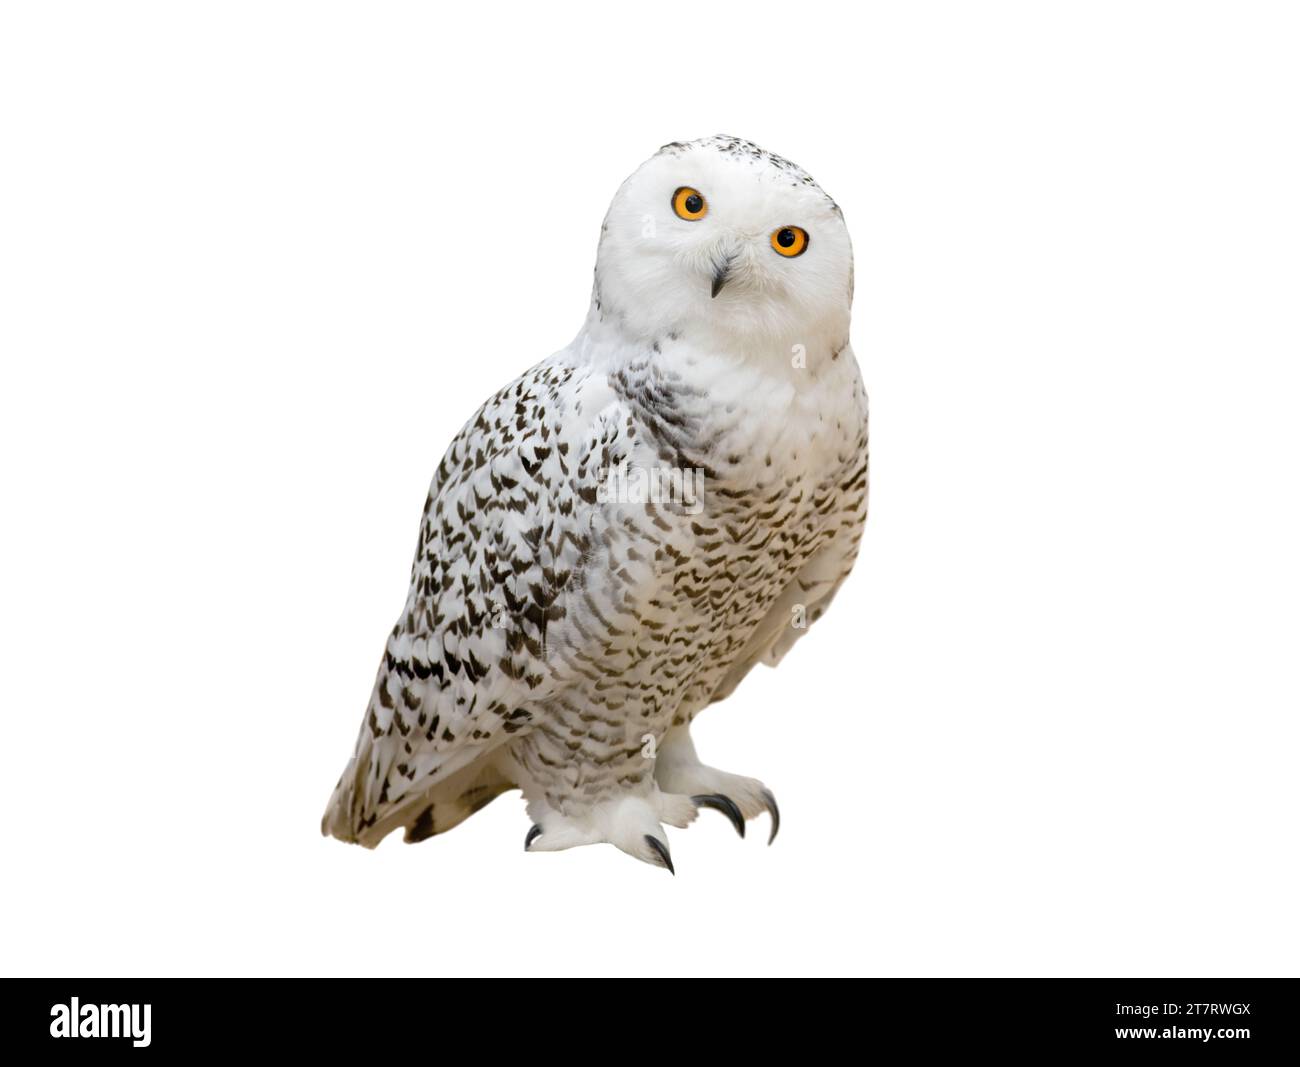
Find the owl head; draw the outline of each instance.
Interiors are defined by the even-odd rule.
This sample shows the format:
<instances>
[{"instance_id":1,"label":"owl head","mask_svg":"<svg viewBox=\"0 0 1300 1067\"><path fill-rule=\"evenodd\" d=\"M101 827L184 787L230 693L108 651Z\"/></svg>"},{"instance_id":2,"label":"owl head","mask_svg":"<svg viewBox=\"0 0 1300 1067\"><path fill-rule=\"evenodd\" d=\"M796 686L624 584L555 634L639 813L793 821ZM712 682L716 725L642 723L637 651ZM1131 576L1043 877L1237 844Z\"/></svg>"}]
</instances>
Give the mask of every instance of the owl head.
<instances>
[{"instance_id":1,"label":"owl head","mask_svg":"<svg viewBox=\"0 0 1300 1067\"><path fill-rule=\"evenodd\" d=\"M835 343L847 337L853 278L851 243L842 215L834 201L800 167L747 141L721 134L692 142L667 144L625 181L614 198L602 228L591 315L635 338L692 337L716 347Z\"/></svg>"}]
</instances>

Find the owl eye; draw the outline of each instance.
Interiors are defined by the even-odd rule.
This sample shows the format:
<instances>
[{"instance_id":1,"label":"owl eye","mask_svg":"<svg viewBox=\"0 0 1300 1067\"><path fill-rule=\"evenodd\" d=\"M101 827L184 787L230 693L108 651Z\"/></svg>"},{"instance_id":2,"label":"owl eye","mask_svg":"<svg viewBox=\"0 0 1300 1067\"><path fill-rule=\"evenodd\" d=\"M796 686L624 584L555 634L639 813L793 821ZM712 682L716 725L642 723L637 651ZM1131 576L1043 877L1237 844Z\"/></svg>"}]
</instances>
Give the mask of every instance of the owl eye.
<instances>
[{"instance_id":1,"label":"owl eye","mask_svg":"<svg viewBox=\"0 0 1300 1067\"><path fill-rule=\"evenodd\" d=\"M689 187L679 187L674 193L671 201L674 211L678 217L688 221L696 221L703 218L707 214L708 208L704 197L696 189Z\"/></svg>"},{"instance_id":2,"label":"owl eye","mask_svg":"<svg viewBox=\"0 0 1300 1067\"><path fill-rule=\"evenodd\" d=\"M806 231L801 228L792 226L780 228L772 233L771 242L773 249L779 254L789 259L800 255L807 249L809 242L809 236Z\"/></svg>"}]
</instances>

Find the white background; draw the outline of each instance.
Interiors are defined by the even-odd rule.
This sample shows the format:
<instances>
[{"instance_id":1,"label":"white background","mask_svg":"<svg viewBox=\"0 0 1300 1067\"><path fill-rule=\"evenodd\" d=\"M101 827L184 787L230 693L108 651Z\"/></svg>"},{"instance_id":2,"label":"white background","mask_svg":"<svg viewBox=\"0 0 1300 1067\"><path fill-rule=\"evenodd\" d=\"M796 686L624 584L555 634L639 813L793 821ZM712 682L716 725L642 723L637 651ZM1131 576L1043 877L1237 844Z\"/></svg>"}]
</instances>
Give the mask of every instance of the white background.
<instances>
[{"instance_id":1,"label":"white background","mask_svg":"<svg viewBox=\"0 0 1300 1067\"><path fill-rule=\"evenodd\" d=\"M1300 167L1297 18L1285 4L818 4L615 5L185 4L6 4L0 17L0 353L3 901L0 969L29 974L510 974L1262 975L1298 973L1297 748ZM385 636L401 607L427 483L449 438L486 395L572 338L586 311L598 224L619 181L662 143L718 132L746 136L806 166L844 208L858 256L854 340L872 398L872 512L860 564L829 615L776 672L758 671L696 730L705 760L768 781L783 804L784 830L770 850L760 822L742 843L719 815L671 833L676 879L605 846L526 856L523 803L511 793L444 838L369 852L318 836L318 819L352 746Z\"/></svg>"}]
</instances>

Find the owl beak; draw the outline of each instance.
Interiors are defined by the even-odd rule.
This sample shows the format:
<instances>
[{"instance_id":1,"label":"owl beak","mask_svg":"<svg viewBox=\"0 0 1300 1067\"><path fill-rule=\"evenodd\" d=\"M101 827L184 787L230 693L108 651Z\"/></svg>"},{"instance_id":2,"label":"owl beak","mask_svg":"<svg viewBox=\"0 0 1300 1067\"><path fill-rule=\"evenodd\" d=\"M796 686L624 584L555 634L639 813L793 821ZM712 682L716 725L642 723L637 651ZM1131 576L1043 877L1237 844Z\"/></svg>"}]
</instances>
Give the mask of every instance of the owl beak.
<instances>
[{"instance_id":1,"label":"owl beak","mask_svg":"<svg viewBox=\"0 0 1300 1067\"><path fill-rule=\"evenodd\" d=\"M711 293L712 298L716 298L728 279L729 273L734 259L729 258L716 267L712 280Z\"/></svg>"},{"instance_id":2,"label":"owl beak","mask_svg":"<svg viewBox=\"0 0 1300 1067\"><path fill-rule=\"evenodd\" d=\"M711 295L714 299L731 278L733 268L740 259L744 249L742 239L737 235L729 235L715 250L713 260L714 269L711 288Z\"/></svg>"},{"instance_id":3,"label":"owl beak","mask_svg":"<svg viewBox=\"0 0 1300 1067\"><path fill-rule=\"evenodd\" d=\"M731 276L731 271L742 252L738 242L733 239L728 239L722 246L717 248L714 254L714 269L711 288L711 297L716 298Z\"/></svg>"}]
</instances>

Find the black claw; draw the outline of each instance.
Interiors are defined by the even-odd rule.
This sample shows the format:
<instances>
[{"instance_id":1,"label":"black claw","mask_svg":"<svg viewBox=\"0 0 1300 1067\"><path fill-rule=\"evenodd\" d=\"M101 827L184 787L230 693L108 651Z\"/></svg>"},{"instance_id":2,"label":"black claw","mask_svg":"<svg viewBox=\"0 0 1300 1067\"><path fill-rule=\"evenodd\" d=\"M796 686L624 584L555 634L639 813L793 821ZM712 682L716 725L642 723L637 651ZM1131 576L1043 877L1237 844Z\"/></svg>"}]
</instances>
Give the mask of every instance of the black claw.
<instances>
[{"instance_id":1,"label":"black claw","mask_svg":"<svg viewBox=\"0 0 1300 1067\"><path fill-rule=\"evenodd\" d=\"M526 836L525 843L525 850L528 850L532 842L543 833L542 828L536 824L531 827Z\"/></svg>"},{"instance_id":2,"label":"black claw","mask_svg":"<svg viewBox=\"0 0 1300 1067\"><path fill-rule=\"evenodd\" d=\"M771 827L769 839L769 845L774 841L780 827L780 814L778 806L774 796L769 790L763 788L762 793L764 801L771 818Z\"/></svg>"},{"instance_id":3,"label":"black claw","mask_svg":"<svg viewBox=\"0 0 1300 1067\"><path fill-rule=\"evenodd\" d=\"M668 869L670 873L675 876L675 872L667 846L662 842L651 835L645 835L645 841L658 856L662 865Z\"/></svg>"},{"instance_id":4,"label":"black claw","mask_svg":"<svg viewBox=\"0 0 1300 1067\"><path fill-rule=\"evenodd\" d=\"M744 817L735 803L727 796L720 794L696 795L691 798L698 808L709 808L723 813L729 820L741 838L745 837L745 824Z\"/></svg>"}]
</instances>

